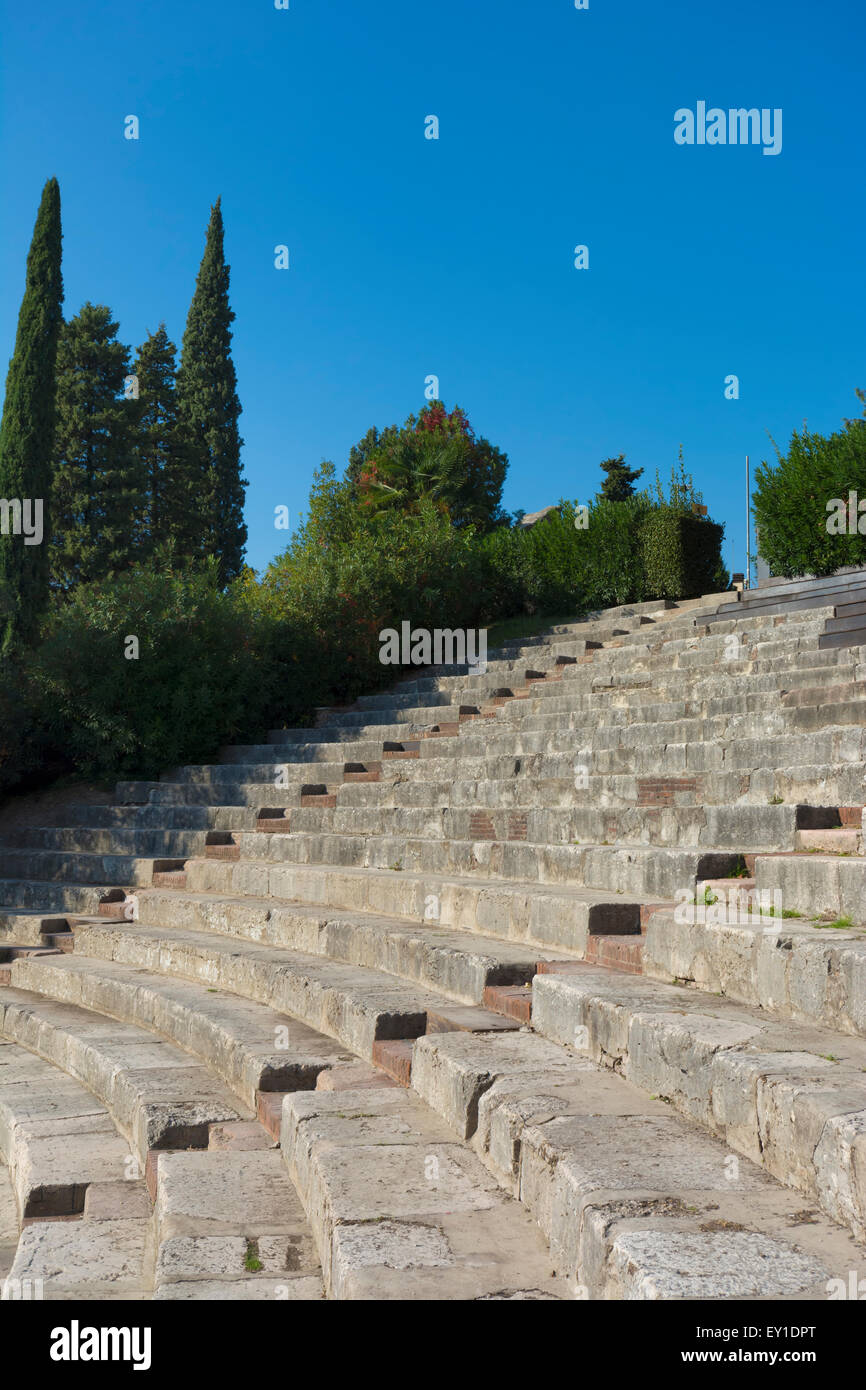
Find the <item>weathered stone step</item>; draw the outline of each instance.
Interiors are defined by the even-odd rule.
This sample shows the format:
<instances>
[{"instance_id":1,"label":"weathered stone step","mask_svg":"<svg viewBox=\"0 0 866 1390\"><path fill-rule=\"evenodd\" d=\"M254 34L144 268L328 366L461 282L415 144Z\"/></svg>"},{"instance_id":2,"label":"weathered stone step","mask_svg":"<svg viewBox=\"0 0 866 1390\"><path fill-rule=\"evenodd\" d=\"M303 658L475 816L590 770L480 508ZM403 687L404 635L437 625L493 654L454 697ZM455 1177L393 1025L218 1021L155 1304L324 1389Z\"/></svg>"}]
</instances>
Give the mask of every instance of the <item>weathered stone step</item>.
<instances>
[{"instance_id":1,"label":"weathered stone step","mask_svg":"<svg viewBox=\"0 0 866 1390\"><path fill-rule=\"evenodd\" d=\"M658 1097L650 1097L619 1077L531 1033L495 1037L427 1036L414 1043L412 1086L480 1156L502 1187L526 1205L549 1242L553 1266L577 1297L597 1299L826 1299L829 1281L866 1268L866 1252L814 1208L804 1209L802 1195L786 1192L748 1159L733 1157L725 1144L671 1113Z\"/></svg>"},{"instance_id":2,"label":"weathered stone step","mask_svg":"<svg viewBox=\"0 0 866 1390\"><path fill-rule=\"evenodd\" d=\"M323 1298L321 1270L312 1232L278 1149L269 1148L235 1152L159 1153L157 1161L154 1211L157 1247L154 1297L159 1300L311 1301Z\"/></svg>"},{"instance_id":3,"label":"weathered stone step","mask_svg":"<svg viewBox=\"0 0 866 1390\"><path fill-rule=\"evenodd\" d=\"M276 898L350 910L357 909L425 921L437 910L439 923L510 939L582 953L587 935L598 931L619 930L638 919L640 896L617 891L616 895L580 886L429 873L381 871L319 865L265 864L221 864L214 861L194 861L184 892Z\"/></svg>"},{"instance_id":4,"label":"weathered stone step","mask_svg":"<svg viewBox=\"0 0 866 1390\"><path fill-rule=\"evenodd\" d=\"M12 1179L20 1219L34 1219L82 1214L90 1185L128 1181L135 1161L124 1138L119 1134L104 1105L85 1087L54 1065L16 1045L0 1040L0 1160L6 1163Z\"/></svg>"},{"instance_id":5,"label":"weathered stone step","mask_svg":"<svg viewBox=\"0 0 866 1390\"><path fill-rule=\"evenodd\" d=\"M691 647L678 655L665 651L654 656L647 647L624 655L606 651L589 664L563 665L563 657L551 654L539 663L541 679L527 680L525 668L516 667L481 685L461 684L452 688L450 705L401 705L395 711L359 709L313 728L279 729L269 731L269 745L308 751L321 744L344 744L410 735L411 731L458 719L462 706L468 723L480 713L495 714L494 705L521 718L523 704L545 709L548 701L562 699L567 694L580 701L606 691L644 691L644 702L671 700L691 696L697 688L707 697L723 695L726 682L737 676L739 693L780 690L818 684L829 669L838 683L847 671L854 679L863 680L859 654L824 653L813 645L807 650L792 650L788 640L764 647L764 655L729 661L717 652L696 654L713 659L697 661Z\"/></svg>"},{"instance_id":6,"label":"weathered stone step","mask_svg":"<svg viewBox=\"0 0 866 1390\"><path fill-rule=\"evenodd\" d=\"M495 958L504 967L518 969L550 952L583 955L589 938L602 934L633 934L639 931L641 901L568 886L550 887L517 883L481 883L472 880L403 874L387 877L357 870L331 870L317 866L298 870L291 879L294 893L267 897L241 892L202 893L191 890L150 890L139 897L141 918L164 927L178 926L238 934L314 952L363 951L366 963L397 961L415 978L430 949L430 982L451 980L458 940L443 933L460 931L459 949L489 957L496 943ZM476 987L493 982L486 964L476 977Z\"/></svg>"},{"instance_id":7,"label":"weathered stone step","mask_svg":"<svg viewBox=\"0 0 866 1390\"><path fill-rule=\"evenodd\" d=\"M503 1193L475 1155L455 1141L443 1123L416 1097L394 1089L294 1094L284 1100L281 1150L316 1237L328 1296L343 1300L448 1300L553 1299L571 1296L566 1285L550 1275L550 1257L542 1237L521 1207Z\"/></svg>"},{"instance_id":8,"label":"weathered stone step","mask_svg":"<svg viewBox=\"0 0 866 1390\"><path fill-rule=\"evenodd\" d=\"M126 1137L143 1171L149 1150L157 1148L205 1146L210 1124L252 1117L206 1069L170 1043L155 1038L140 1028L18 988L4 987L0 989L0 1036L31 1050L68 1073L103 1101L119 1131Z\"/></svg>"},{"instance_id":9,"label":"weathered stone step","mask_svg":"<svg viewBox=\"0 0 866 1390\"><path fill-rule=\"evenodd\" d=\"M378 971L433 989L462 1004L481 1005L490 986L530 982L540 961L562 959L562 947L553 952L500 940L482 934L373 914L339 912L296 903L265 902L254 898L212 898L184 893L180 905L174 895L155 893L142 900L143 919L150 928L180 926L199 931L212 929L228 935ZM77 954L110 959L125 949L124 925L91 925L76 930ZM596 914L596 921L615 933L617 926L629 933L638 931L637 913L625 912L617 903L611 912ZM281 1089L303 1089L301 1082ZM591 935L594 924L590 914L588 928Z\"/></svg>"},{"instance_id":10,"label":"weathered stone step","mask_svg":"<svg viewBox=\"0 0 866 1390\"><path fill-rule=\"evenodd\" d=\"M409 839L403 836L312 834L267 835L241 833L236 837L241 851L241 863L192 858L186 865L186 886L193 891L253 893L260 896L295 897L295 891L284 891L294 866L327 865L381 872L481 878L540 885L569 884L597 890L669 898L703 878L724 877L738 868L739 856L735 851L709 851L688 847L531 844L519 841Z\"/></svg>"},{"instance_id":11,"label":"weathered stone step","mask_svg":"<svg viewBox=\"0 0 866 1390\"><path fill-rule=\"evenodd\" d=\"M859 831L813 828L824 818L829 828L836 809L778 805L713 807L702 804L672 804L678 789L660 779L649 779L643 789L645 804L630 808L602 809L595 805L574 807L575 786L564 780L559 786L522 779L518 782L486 785L504 787L500 804L495 797L481 805L474 793L478 783L432 784L429 803L385 804L388 788L376 785L377 799L370 804L345 805L342 790L338 792L335 809L290 809L286 829L293 833L425 836L429 839L520 841L538 844L609 843L618 842L677 847L733 848L745 844L752 850L794 849L798 835L858 836ZM535 804L527 805L516 797L521 789L534 793ZM800 824L807 812L813 812L811 829L803 830ZM405 785L394 788L392 794L406 790Z\"/></svg>"},{"instance_id":12,"label":"weathered stone step","mask_svg":"<svg viewBox=\"0 0 866 1390\"><path fill-rule=\"evenodd\" d=\"M0 852L15 848L45 849L66 852L103 855L131 854L137 857L184 857L203 852L207 832L199 830L160 830L125 827L119 828L78 825L70 827L29 827L4 833L0 845Z\"/></svg>"},{"instance_id":13,"label":"weathered stone step","mask_svg":"<svg viewBox=\"0 0 866 1390\"><path fill-rule=\"evenodd\" d=\"M866 926L866 858L862 855L805 853L788 855L761 855L757 857L755 871L758 888L779 891L784 907L810 917L821 916L831 922L848 920L857 926Z\"/></svg>"},{"instance_id":14,"label":"weathered stone step","mask_svg":"<svg viewBox=\"0 0 866 1390\"><path fill-rule=\"evenodd\" d=\"M116 938L127 928L80 927L77 931L75 955L44 957L16 964L11 976L13 985L55 1000L108 1016L164 1037L213 1073L254 1113L259 1092L313 1089L321 1072L354 1060L333 1040L286 1015L231 993L214 991L203 984L174 978L115 961Z\"/></svg>"},{"instance_id":15,"label":"weathered stone step","mask_svg":"<svg viewBox=\"0 0 866 1390\"><path fill-rule=\"evenodd\" d=\"M0 907L17 919L23 914L37 913L40 918L49 915L64 915L69 912L78 913L97 913L105 891L99 887L79 883L73 880L65 883L50 882L25 878L0 877Z\"/></svg>"},{"instance_id":16,"label":"weathered stone step","mask_svg":"<svg viewBox=\"0 0 866 1390\"><path fill-rule=\"evenodd\" d=\"M721 1138L732 1150L761 1164L768 1173L817 1202L832 1219L850 1228L857 1240L866 1240L866 1165L862 1156L866 1139L866 1042L841 1033L774 1018L772 1014L680 987L627 976L590 966L575 966L566 974L538 974L533 983L532 1024L543 1037L569 1045L618 1071L637 1086L668 1101L671 1106Z\"/></svg>"},{"instance_id":17,"label":"weathered stone step","mask_svg":"<svg viewBox=\"0 0 866 1390\"><path fill-rule=\"evenodd\" d=\"M419 739L411 761L399 762L399 772L414 767L414 775L429 776L453 766L455 756L462 770L476 759L477 775L496 775L495 759L539 755L552 757L590 752L593 771L645 774L660 770L660 762L668 773L676 769L719 770L724 766L740 767L787 766L824 760L831 763L862 759L865 747L861 704L828 707L828 723L813 727L809 707L792 710L790 719L779 710L761 726L731 719L729 732L708 737L681 737L695 731L676 725L667 727L668 739L657 738L654 726L615 726L597 733L578 721L562 720L541 731L515 726L462 735L459 739ZM315 763L306 779L297 763L219 764L188 771L183 780L167 784L164 794L170 801L180 787L179 797L197 795L196 787L224 803L237 799L237 785L256 782L275 793L282 784L306 781L310 786L340 780L347 762L378 763L384 776L389 754L381 746L361 744L335 761ZM387 772L396 775L389 764Z\"/></svg>"},{"instance_id":18,"label":"weathered stone step","mask_svg":"<svg viewBox=\"0 0 866 1390\"><path fill-rule=\"evenodd\" d=\"M10 1285L28 1291L28 1296L54 1302L129 1301L149 1299L151 1271L153 1260L151 1222L144 1215L65 1221L36 1221L22 1229L14 1260L8 1276ZM128 1202L130 1193L122 1193Z\"/></svg>"},{"instance_id":19,"label":"weathered stone step","mask_svg":"<svg viewBox=\"0 0 866 1390\"><path fill-rule=\"evenodd\" d=\"M644 973L665 983L673 979L697 985L703 991L721 994L744 1004L772 1009L776 1014L866 1038L866 926L859 931L827 930L824 924L804 918L782 920L767 915L751 918L733 901L721 897L715 906L678 914L662 910L653 914L647 923L643 954ZM789 910L781 889L782 912Z\"/></svg>"},{"instance_id":20,"label":"weathered stone step","mask_svg":"<svg viewBox=\"0 0 866 1390\"><path fill-rule=\"evenodd\" d=\"M12 880L31 880L44 881L47 885L73 883L80 885L145 885L151 882L155 866L164 861L121 854L93 854L68 851L29 849L0 849L0 882ZM48 902L42 904L44 910L48 909Z\"/></svg>"},{"instance_id":21,"label":"weathered stone step","mask_svg":"<svg viewBox=\"0 0 866 1390\"><path fill-rule=\"evenodd\" d=\"M442 994L383 972L352 966L298 951L291 951L209 931L167 929L135 923L91 941L90 950L98 949L118 963L163 975L201 982L216 990L235 994L293 1018L343 1045L347 1051L371 1062L376 1039L416 1037L430 1026L499 1029L515 1026L499 1016L480 1009L468 1021L461 1015L461 1006ZM91 962L84 975L97 978L100 971Z\"/></svg>"},{"instance_id":22,"label":"weathered stone step","mask_svg":"<svg viewBox=\"0 0 866 1390\"><path fill-rule=\"evenodd\" d=\"M18 1244L19 1228L16 1199L8 1167L0 1161L0 1285L6 1280L13 1263Z\"/></svg>"}]
</instances>

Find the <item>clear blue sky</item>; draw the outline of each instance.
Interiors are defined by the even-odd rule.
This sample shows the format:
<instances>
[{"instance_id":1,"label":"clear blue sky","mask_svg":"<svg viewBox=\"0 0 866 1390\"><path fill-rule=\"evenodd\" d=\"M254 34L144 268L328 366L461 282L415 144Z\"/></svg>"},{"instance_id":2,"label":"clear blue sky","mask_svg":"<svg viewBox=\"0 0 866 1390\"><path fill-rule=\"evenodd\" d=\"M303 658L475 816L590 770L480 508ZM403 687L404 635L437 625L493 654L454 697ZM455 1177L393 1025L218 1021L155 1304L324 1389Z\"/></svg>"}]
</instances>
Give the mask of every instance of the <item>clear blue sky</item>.
<instances>
[{"instance_id":1,"label":"clear blue sky","mask_svg":"<svg viewBox=\"0 0 866 1390\"><path fill-rule=\"evenodd\" d=\"M679 445L713 515L727 523L726 563L744 567L744 455L762 458L804 420L826 431L859 410L853 388L866 385L866 180L863 173L866 10L861 0L591 0L587 12L564 0L296 0L284 12L267 0L89 0L27 7L9 0L3 5L0 360L11 354L29 239L42 183L55 174L62 185L66 314L89 299L112 306L124 341L136 346L163 318L179 346L212 201L223 197L245 450L250 562L261 568L286 542L272 524L276 504L303 511L313 470L323 457L344 466L349 447L372 425L400 421L423 403L424 377L438 374L444 401L465 407L474 425L511 457L504 504L532 511L564 495L584 501L599 487L598 462L622 450L631 464L668 475ZM783 149L775 158L754 147L680 147L674 143L674 111L703 101L719 107L783 108ZM274 246L290 246L291 270L274 270ZM573 247L589 245L590 270L574 270ZM122 138L128 114L141 118L140 141ZM440 117L440 141L424 140L424 117ZM724 400L724 379L740 376L740 400Z\"/></svg>"}]
</instances>

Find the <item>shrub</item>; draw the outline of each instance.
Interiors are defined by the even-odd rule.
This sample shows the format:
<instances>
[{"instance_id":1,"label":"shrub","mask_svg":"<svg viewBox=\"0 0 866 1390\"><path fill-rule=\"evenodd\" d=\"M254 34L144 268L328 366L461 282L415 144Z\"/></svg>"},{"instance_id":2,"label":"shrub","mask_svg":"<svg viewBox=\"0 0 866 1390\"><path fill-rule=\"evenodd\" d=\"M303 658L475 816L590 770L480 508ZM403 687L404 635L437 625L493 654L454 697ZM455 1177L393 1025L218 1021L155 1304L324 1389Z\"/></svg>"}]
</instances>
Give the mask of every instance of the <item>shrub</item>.
<instances>
[{"instance_id":1,"label":"shrub","mask_svg":"<svg viewBox=\"0 0 866 1390\"><path fill-rule=\"evenodd\" d=\"M413 626L457 628L477 625L482 612L483 565L472 529L456 530L445 513L429 500L422 500L414 514L393 509L372 518L360 518L348 537L323 543L317 525L306 524L284 554L270 566L263 581L292 630L305 632L307 642L315 651L316 699L309 700L310 690L305 691L307 707L334 699L344 701L394 678L394 669L379 663L379 632L408 620Z\"/></svg>"},{"instance_id":2,"label":"shrub","mask_svg":"<svg viewBox=\"0 0 866 1390\"><path fill-rule=\"evenodd\" d=\"M640 536L647 597L676 599L689 598L727 588L728 578L722 562L721 551L724 527L704 517L679 511L669 505L652 508L644 520Z\"/></svg>"},{"instance_id":3,"label":"shrub","mask_svg":"<svg viewBox=\"0 0 866 1390\"><path fill-rule=\"evenodd\" d=\"M790 577L804 574L827 575L844 566L866 565L866 535L832 534L827 531L828 514L827 505L833 498L847 500L851 490L866 498L866 419L847 421L843 429L827 437L805 429L793 432L786 456L779 454L776 466L765 461L758 467L752 507L760 537L760 552L774 574ZM866 395L858 391L858 396L866 403Z\"/></svg>"},{"instance_id":4,"label":"shrub","mask_svg":"<svg viewBox=\"0 0 866 1390\"><path fill-rule=\"evenodd\" d=\"M98 779L134 774L150 776L173 764L206 760L220 744L256 728L265 716L275 683L259 658L267 615L254 612L249 596L219 590L214 565L182 574L145 567L116 579L80 586L69 604L58 605L49 617L44 640L31 659L32 676L47 734L56 748L62 748L81 775ZM125 659L126 642L132 636L139 641L139 659Z\"/></svg>"}]
</instances>

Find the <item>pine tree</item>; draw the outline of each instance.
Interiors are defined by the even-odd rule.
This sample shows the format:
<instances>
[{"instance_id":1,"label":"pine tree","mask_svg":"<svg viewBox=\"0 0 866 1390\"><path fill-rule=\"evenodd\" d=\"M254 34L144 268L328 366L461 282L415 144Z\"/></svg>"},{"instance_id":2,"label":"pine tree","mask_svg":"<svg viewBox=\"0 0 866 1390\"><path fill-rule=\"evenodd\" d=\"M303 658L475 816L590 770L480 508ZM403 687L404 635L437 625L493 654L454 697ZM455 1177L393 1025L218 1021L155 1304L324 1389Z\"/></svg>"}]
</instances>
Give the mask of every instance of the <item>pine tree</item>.
<instances>
[{"instance_id":1,"label":"pine tree","mask_svg":"<svg viewBox=\"0 0 866 1390\"><path fill-rule=\"evenodd\" d=\"M25 535L0 534L0 657L8 657L17 643L32 641L49 592L48 536L51 513L52 452L55 426L55 373L58 341L62 324L61 220L59 183L52 177L44 186L27 261L24 297L20 309L14 353L9 366L0 436L0 499L29 504L31 526L38 515L37 502L42 504L42 543L25 545Z\"/></svg>"},{"instance_id":2,"label":"pine tree","mask_svg":"<svg viewBox=\"0 0 866 1390\"><path fill-rule=\"evenodd\" d=\"M156 332L150 334L138 350L133 370L139 392L135 412L135 448L144 501L136 528L137 549L142 556L152 555L154 551L169 544L182 542L188 535L192 520L188 513L183 452L177 424L176 377L176 345L169 339L163 322Z\"/></svg>"},{"instance_id":3,"label":"pine tree","mask_svg":"<svg viewBox=\"0 0 866 1390\"><path fill-rule=\"evenodd\" d=\"M623 501L634 495L635 490L633 484L643 474L643 469L635 470L627 466L624 455L621 454L615 458L606 459L600 466L602 470L606 475L601 487L600 496L610 501Z\"/></svg>"},{"instance_id":4,"label":"pine tree","mask_svg":"<svg viewBox=\"0 0 866 1390\"><path fill-rule=\"evenodd\" d=\"M54 522L52 532L52 581L64 593L79 584L127 570L135 558L135 531L143 500L143 487L134 441L136 401L124 398L124 383L129 374L129 348L116 340L117 326L108 307L88 303L63 327L57 357L57 425L54 456Z\"/></svg>"},{"instance_id":5,"label":"pine tree","mask_svg":"<svg viewBox=\"0 0 866 1390\"><path fill-rule=\"evenodd\" d=\"M228 300L230 266L225 263L223 222L219 198L211 211L205 248L183 338L177 382L178 415L188 456L185 465L188 514L199 518L189 557L217 555L221 582L227 582L241 573L247 534L243 513L246 482L242 475L238 421L241 409L236 390L236 374L231 355L231 324L235 317Z\"/></svg>"}]
</instances>

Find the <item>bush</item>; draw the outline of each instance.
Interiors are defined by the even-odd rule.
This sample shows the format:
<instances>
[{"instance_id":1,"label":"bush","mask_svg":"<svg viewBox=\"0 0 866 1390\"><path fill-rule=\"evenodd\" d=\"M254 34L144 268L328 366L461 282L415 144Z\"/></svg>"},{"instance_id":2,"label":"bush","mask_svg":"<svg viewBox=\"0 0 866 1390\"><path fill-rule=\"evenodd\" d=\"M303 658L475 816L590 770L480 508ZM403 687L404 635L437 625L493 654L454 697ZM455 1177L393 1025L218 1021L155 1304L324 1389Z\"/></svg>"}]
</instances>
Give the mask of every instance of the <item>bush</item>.
<instances>
[{"instance_id":1,"label":"bush","mask_svg":"<svg viewBox=\"0 0 866 1390\"><path fill-rule=\"evenodd\" d=\"M302 631L315 654L313 686L304 691L306 709L335 699L342 702L394 679L394 668L379 663L379 633L386 628L399 628L403 620L427 629L471 627L478 624L482 609L483 565L472 529L455 530L444 511L423 499L415 512L383 511L376 518L360 519L348 537L324 542L316 525L306 524L285 553L270 566L263 581L292 630Z\"/></svg>"},{"instance_id":2,"label":"bush","mask_svg":"<svg viewBox=\"0 0 866 1390\"><path fill-rule=\"evenodd\" d=\"M844 566L866 565L866 535L830 534L827 529L828 517L827 504L834 499L848 500L850 490L857 491L859 499L866 497L866 418L846 422L845 428L827 437L811 431L793 432L786 456L779 455L775 466L764 461L757 469L753 508L759 535L759 550L773 573L791 578L802 574L829 575ZM863 392L857 394L866 402Z\"/></svg>"},{"instance_id":3,"label":"bush","mask_svg":"<svg viewBox=\"0 0 866 1390\"><path fill-rule=\"evenodd\" d=\"M654 598L682 599L724 589L729 582L722 562L721 551L724 527L704 517L680 511L666 505L653 508L644 519L640 537L647 596Z\"/></svg>"},{"instance_id":4,"label":"bush","mask_svg":"<svg viewBox=\"0 0 866 1390\"><path fill-rule=\"evenodd\" d=\"M211 758L220 744L259 727L276 690L273 675L261 658L268 625L267 614L254 612L249 593L219 590L214 566L180 575L147 567L117 578L78 587L72 601L53 609L43 641L30 661L31 676L48 738L84 776L98 780L126 775L153 776L169 765ZM128 638L138 639L139 659L126 659Z\"/></svg>"}]
</instances>

